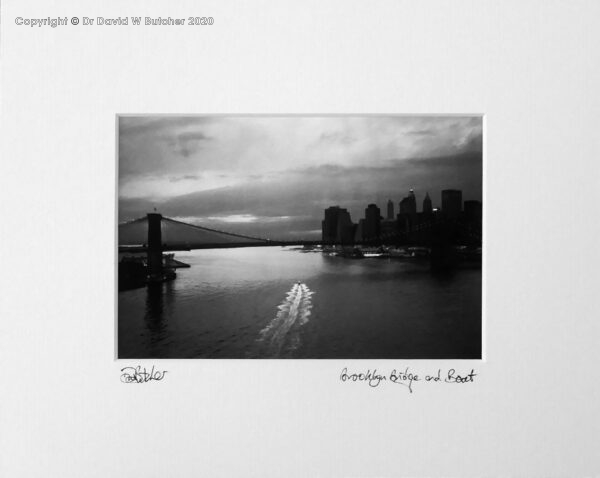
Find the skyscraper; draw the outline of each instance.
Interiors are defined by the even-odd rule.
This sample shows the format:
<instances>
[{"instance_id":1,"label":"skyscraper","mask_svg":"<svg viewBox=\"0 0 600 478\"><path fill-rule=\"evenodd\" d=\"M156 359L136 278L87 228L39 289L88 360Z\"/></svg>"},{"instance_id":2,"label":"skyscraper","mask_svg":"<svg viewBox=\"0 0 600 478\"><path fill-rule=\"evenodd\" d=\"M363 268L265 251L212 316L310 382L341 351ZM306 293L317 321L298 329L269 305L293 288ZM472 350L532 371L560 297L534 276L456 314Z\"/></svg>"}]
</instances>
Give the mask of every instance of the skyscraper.
<instances>
[{"instance_id":1,"label":"skyscraper","mask_svg":"<svg viewBox=\"0 0 600 478\"><path fill-rule=\"evenodd\" d=\"M455 218L459 217L462 211L462 190L452 190L442 190L442 212L446 217L451 218Z\"/></svg>"},{"instance_id":2,"label":"skyscraper","mask_svg":"<svg viewBox=\"0 0 600 478\"><path fill-rule=\"evenodd\" d=\"M369 241L374 241L379 240L380 234L380 223L381 219L380 210L375 204L369 204L365 211L365 220L363 228L363 239Z\"/></svg>"},{"instance_id":3,"label":"skyscraper","mask_svg":"<svg viewBox=\"0 0 600 478\"><path fill-rule=\"evenodd\" d=\"M353 237L353 224L349 213L346 208L341 208L338 206L332 206L324 210L324 219L322 222L322 242L329 243L350 242Z\"/></svg>"},{"instance_id":4,"label":"skyscraper","mask_svg":"<svg viewBox=\"0 0 600 478\"><path fill-rule=\"evenodd\" d=\"M355 229L355 233L354 240L356 242L362 242L363 238L363 233L365 220L364 219L360 219Z\"/></svg>"},{"instance_id":5,"label":"skyscraper","mask_svg":"<svg viewBox=\"0 0 600 478\"><path fill-rule=\"evenodd\" d=\"M433 211L432 202L429 196L428 191L423 201L423 213L427 214L431 214Z\"/></svg>"},{"instance_id":6,"label":"skyscraper","mask_svg":"<svg viewBox=\"0 0 600 478\"><path fill-rule=\"evenodd\" d=\"M469 221L482 221L482 202L475 200L468 200L464 202L464 208L465 218Z\"/></svg>"},{"instance_id":7,"label":"skyscraper","mask_svg":"<svg viewBox=\"0 0 600 478\"><path fill-rule=\"evenodd\" d=\"M394 204L391 199L389 199L387 205L387 219L389 220L393 220L394 218Z\"/></svg>"},{"instance_id":8,"label":"skyscraper","mask_svg":"<svg viewBox=\"0 0 600 478\"><path fill-rule=\"evenodd\" d=\"M416 199L413 188L409 190L409 195L401 200L400 205L400 214L416 214L417 212Z\"/></svg>"},{"instance_id":9,"label":"skyscraper","mask_svg":"<svg viewBox=\"0 0 600 478\"><path fill-rule=\"evenodd\" d=\"M353 243L354 239L354 228L355 226L352 222L350 214L346 209L340 209L338 215L337 226L335 240L336 243L347 244Z\"/></svg>"},{"instance_id":10,"label":"skyscraper","mask_svg":"<svg viewBox=\"0 0 600 478\"><path fill-rule=\"evenodd\" d=\"M332 206L324 210L324 219L322 222L322 240L325 242L335 242L336 237L337 233L337 228L338 218L341 208L338 206Z\"/></svg>"}]
</instances>

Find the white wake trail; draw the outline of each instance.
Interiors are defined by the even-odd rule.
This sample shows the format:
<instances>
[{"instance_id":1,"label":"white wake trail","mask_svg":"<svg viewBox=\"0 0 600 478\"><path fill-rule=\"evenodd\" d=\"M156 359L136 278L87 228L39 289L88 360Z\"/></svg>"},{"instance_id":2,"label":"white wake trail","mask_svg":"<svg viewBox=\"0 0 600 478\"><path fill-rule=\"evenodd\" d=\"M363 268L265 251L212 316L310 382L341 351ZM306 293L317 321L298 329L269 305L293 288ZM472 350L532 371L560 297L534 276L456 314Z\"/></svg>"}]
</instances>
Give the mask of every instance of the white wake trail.
<instances>
[{"instance_id":1,"label":"white wake trail","mask_svg":"<svg viewBox=\"0 0 600 478\"><path fill-rule=\"evenodd\" d=\"M298 334L290 334L290 330L297 324L296 328L308 322L312 307L311 298L313 293L304 283L296 283L290 290L283 301L278 307L278 311L275 317L260 333L259 342L263 343L265 347L265 353L269 356L275 357L280 356L287 339L289 338L287 346L292 350L296 349L300 343Z\"/></svg>"}]
</instances>

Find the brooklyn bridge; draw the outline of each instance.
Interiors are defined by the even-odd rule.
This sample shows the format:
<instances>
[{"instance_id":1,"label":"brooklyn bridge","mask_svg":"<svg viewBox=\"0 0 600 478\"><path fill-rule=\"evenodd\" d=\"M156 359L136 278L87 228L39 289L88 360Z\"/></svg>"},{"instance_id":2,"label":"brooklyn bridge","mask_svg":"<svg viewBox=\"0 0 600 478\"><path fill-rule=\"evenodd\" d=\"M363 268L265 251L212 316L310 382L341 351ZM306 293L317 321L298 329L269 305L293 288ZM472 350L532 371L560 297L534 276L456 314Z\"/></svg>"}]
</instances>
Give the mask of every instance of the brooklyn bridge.
<instances>
[{"instance_id":1,"label":"brooklyn bridge","mask_svg":"<svg viewBox=\"0 0 600 478\"><path fill-rule=\"evenodd\" d=\"M428 220L414 223L407 222L404 226L390 231L382 231L370 237L363 237L359 240L338 239L320 240L299 239L293 240L284 240L256 237L205 227L162 216L160 213L154 212L139 218L118 225L118 250L120 254L131 253L119 262L119 288L166 281L175 278L174 268L187 266L174 260L172 254L165 255L164 252L187 251L198 249L211 249L278 246L333 247L345 251L389 247L420 246L426 249L433 268L452 268L462 259L473 259L473 254L467 255L460 248L481 246L481 226L473 228L472 224L459 218L449 218L442 215L431 216ZM479 253L478 260L482 259Z\"/></svg>"}]
</instances>

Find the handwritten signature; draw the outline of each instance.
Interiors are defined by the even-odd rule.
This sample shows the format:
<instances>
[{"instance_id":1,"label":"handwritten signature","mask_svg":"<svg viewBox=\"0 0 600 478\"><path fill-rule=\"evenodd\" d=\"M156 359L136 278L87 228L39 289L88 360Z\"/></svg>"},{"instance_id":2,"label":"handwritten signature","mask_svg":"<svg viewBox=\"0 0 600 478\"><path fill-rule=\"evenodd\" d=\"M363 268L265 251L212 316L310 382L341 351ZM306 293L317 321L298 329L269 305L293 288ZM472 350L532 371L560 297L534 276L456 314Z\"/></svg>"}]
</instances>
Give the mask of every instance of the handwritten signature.
<instances>
[{"instance_id":1,"label":"handwritten signature","mask_svg":"<svg viewBox=\"0 0 600 478\"><path fill-rule=\"evenodd\" d=\"M153 380L158 381L162 380L167 372L168 371L161 371L155 370L153 365L151 370L147 371L145 367L138 366L136 367L126 367L121 370L122 374L120 378L121 382L126 383L145 383L149 382Z\"/></svg>"},{"instance_id":2,"label":"handwritten signature","mask_svg":"<svg viewBox=\"0 0 600 478\"><path fill-rule=\"evenodd\" d=\"M418 382L429 382L454 383L461 384L474 382L474 377L477 375L473 369L467 374L458 374L455 369L450 369L442 376L442 370L438 369L436 374L430 374L422 375L412 372L408 366L403 370L393 370L388 374L379 373L376 369L363 372L354 373L348 372L347 368L343 369L339 379L343 382L366 382L369 387L376 388L383 382L389 382L395 384L401 385L409 389L410 393L413 393L413 383Z\"/></svg>"}]
</instances>

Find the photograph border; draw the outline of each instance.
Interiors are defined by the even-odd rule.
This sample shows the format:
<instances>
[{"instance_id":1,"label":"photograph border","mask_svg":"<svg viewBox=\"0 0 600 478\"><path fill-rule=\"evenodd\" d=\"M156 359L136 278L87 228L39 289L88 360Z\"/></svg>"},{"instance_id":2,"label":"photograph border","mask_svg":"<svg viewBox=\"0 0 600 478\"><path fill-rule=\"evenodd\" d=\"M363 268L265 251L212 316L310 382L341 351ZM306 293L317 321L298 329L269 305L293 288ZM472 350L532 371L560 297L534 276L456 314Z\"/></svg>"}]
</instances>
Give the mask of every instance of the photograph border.
<instances>
[{"instance_id":1,"label":"photograph border","mask_svg":"<svg viewBox=\"0 0 600 478\"><path fill-rule=\"evenodd\" d=\"M411 362L423 361L450 362L456 360L460 362L474 360L480 363L487 363L487 337L486 333L487 315L486 311L487 239L487 184L486 180L487 160L487 113L322 113L246 113L200 113L196 114L190 113L181 114L173 113L115 113L115 184L114 197L115 201L114 218L114 307L114 330L113 361L119 361L132 360L127 358L119 358L118 353L118 268L119 254L118 250L119 202L119 121L121 117L175 118L220 117L245 118L304 117L308 118L327 117L443 117L480 117L482 122L482 255L481 278L481 355L480 359L466 358L411 358L402 360ZM196 357L194 358L146 358L137 360L152 361L167 360L171 362L177 360L199 360L204 361L227 360L283 360L279 358L265 358L253 359L233 357L229 358L212 358ZM324 361L339 360L380 361L398 360L393 358L339 358L287 358L286 361L326 360Z\"/></svg>"}]
</instances>

